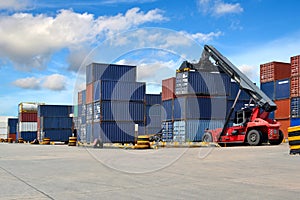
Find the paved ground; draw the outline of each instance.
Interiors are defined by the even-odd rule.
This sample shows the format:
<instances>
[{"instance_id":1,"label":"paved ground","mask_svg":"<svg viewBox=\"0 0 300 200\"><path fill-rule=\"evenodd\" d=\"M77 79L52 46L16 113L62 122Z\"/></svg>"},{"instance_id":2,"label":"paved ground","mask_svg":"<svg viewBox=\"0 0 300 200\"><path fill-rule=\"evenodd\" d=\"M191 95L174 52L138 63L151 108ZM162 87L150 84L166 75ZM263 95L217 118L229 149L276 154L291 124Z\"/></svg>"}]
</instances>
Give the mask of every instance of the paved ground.
<instances>
[{"instance_id":1,"label":"paved ground","mask_svg":"<svg viewBox=\"0 0 300 200\"><path fill-rule=\"evenodd\" d=\"M288 144L283 144L275 146L210 148L192 148L188 149L178 148L169 148L154 150L95 149L79 147L57 146L38 146L23 144L10 144L0 143L0 199L216 199L298 199L300 194L300 156L290 156Z\"/></svg>"}]
</instances>

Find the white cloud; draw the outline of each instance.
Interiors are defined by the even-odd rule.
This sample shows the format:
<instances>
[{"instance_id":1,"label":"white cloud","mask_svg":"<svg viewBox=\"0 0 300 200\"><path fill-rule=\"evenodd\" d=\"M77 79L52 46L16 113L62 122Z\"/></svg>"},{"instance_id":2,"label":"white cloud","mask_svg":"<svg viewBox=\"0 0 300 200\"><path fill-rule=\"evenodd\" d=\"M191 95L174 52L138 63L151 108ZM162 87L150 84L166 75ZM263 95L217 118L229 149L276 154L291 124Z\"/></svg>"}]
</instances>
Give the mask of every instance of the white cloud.
<instances>
[{"instance_id":1,"label":"white cloud","mask_svg":"<svg viewBox=\"0 0 300 200\"><path fill-rule=\"evenodd\" d=\"M197 33L193 34L183 33L187 36L190 37L198 42L203 43L209 42L210 41L214 39L215 38L217 38L222 35L222 32L220 31L216 32L211 32L207 34L201 33Z\"/></svg>"},{"instance_id":2,"label":"white cloud","mask_svg":"<svg viewBox=\"0 0 300 200\"><path fill-rule=\"evenodd\" d=\"M30 89L34 90L45 89L56 91L59 91L67 89L66 88L67 83L67 79L65 76L58 74L52 74L52 75L41 77L32 77L22 78L17 80L13 82L14 85L23 89Z\"/></svg>"},{"instance_id":3,"label":"white cloud","mask_svg":"<svg viewBox=\"0 0 300 200\"><path fill-rule=\"evenodd\" d=\"M43 87L47 89L56 91L65 90L66 88L66 77L62 75L58 74L55 74L48 76L44 78L43 83Z\"/></svg>"},{"instance_id":4,"label":"white cloud","mask_svg":"<svg viewBox=\"0 0 300 200\"><path fill-rule=\"evenodd\" d=\"M0 21L0 42L1 46L0 53L0 58L10 60L17 69L26 70L30 70L34 68L40 69L45 68L53 53L61 49L66 48L72 49L82 45L91 45L98 39L104 39L108 35L112 35L118 32L127 30L148 22L156 22L165 20L160 9L154 9L144 13L137 8L133 8L128 10L125 14L118 14L114 16L102 16L96 19L92 14L84 13L77 13L71 10L60 10L55 17L50 17L42 14L36 15L25 13L18 13L11 15L1 16Z\"/></svg>"},{"instance_id":5,"label":"white cloud","mask_svg":"<svg viewBox=\"0 0 300 200\"><path fill-rule=\"evenodd\" d=\"M244 10L240 4L241 3L225 3L224 1L220 0L198 0L198 7L201 13L202 12L204 14L209 14L215 16L220 16L228 14L234 14L243 12Z\"/></svg>"},{"instance_id":6,"label":"white cloud","mask_svg":"<svg viewBox=\"0 0 300 200\"><path fill-rule=\"evenodd\" d=\"M0 10L22 10L28 8L28 7L30 3L30 1L28 0L0 0Z\"/></svg>"},{"instance_id":7,"label":"white cloud","mask_svg":"<svg viewBox=\"0 0 300 200\"><path fill-rule=\"evenodd\" d=\"M33 89L35 90L40 89L40 85L41 79L33 77L29 77L25 78L19 79L12 83L16 86L24 89Z\"/></svg>"},{"instance_id":8,"label":"white cloud","mask_svg":"<svg viewBox=\"0 0 300 200\"><path fill-rule=\"evenodd\" d=\"M243 12L243 9L239 3L232 4L221 2L215 5L215 11L214 9L215 14L219 15L223 15L233 13L239 13Z\"/></svg>"}]
</instances>

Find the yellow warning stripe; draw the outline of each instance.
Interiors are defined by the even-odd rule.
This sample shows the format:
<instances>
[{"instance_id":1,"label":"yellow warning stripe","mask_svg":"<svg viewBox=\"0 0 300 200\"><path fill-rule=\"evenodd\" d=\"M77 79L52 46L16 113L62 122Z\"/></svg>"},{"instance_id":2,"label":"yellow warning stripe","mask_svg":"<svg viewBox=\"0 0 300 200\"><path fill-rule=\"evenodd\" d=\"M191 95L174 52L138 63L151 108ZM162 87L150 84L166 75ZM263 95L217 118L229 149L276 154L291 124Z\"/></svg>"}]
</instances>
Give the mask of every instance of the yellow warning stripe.
<instances>
[{"instance_id":1,"label":"yellow warning stripe","mask_svg":"<svg viewBox=\"0 0 300 200\"><path fill-rule=\"evenodd\" d=\"M300 145L293 145L291 146L290 147L291 150L296 150L300 149Z\"/></svg>"},{"instance_id":2,"label":"yellow warning stripe","mask_svg":"<svg viewBox=\"0 0 300 200\"><path fill-rule=\"evenodd\" d=\"M294 127L289 127L288 130L289 133L292 132L300 131L300 126L292 126Z\"/></svg>"},{"instance_id":3,"label":"yellow warning stripe","mask_svg":"<svg viewBox=\"0 0 300 200\"><path fill-rule=\"evenodd\" d=\"M300 140L300 136L291 136L293 137L288 137L288 141L295 141Z\"/></svg>"}]
</instances>

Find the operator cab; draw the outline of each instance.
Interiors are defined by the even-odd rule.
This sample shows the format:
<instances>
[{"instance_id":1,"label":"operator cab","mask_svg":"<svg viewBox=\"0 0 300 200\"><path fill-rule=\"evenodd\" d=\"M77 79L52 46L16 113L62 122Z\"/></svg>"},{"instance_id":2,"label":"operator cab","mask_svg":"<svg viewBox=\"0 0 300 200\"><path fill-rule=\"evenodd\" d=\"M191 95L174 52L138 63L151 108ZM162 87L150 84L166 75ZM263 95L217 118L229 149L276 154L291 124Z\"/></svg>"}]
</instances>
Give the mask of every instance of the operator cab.
<instances>
[{"instance_id":1,"label":"operator cab","mask_svg":"<svg viewBox=\"0 0 300 200\"><path fill-rule=\"evenodd\" d=\"M237 126L246 126L247 124L250 120L252 113L252 109L248 107L245 107L240 110L236 111L234 120L234 124L232 125Z\"/></svg>"}]
</instances>

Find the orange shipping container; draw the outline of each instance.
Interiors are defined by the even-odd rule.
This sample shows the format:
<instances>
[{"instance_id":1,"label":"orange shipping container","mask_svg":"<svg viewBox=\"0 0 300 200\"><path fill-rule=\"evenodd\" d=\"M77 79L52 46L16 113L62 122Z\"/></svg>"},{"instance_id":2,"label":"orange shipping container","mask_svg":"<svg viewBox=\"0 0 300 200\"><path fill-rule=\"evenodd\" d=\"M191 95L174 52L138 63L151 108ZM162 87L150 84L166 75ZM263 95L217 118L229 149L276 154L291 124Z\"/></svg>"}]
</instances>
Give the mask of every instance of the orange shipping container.
<instances>
[{"instance_id":1,"label":"orange shipping container","mask_svg":"<svg viewBox=\"0 0 300 200\"><path fill-rule=\"evenodd\" d=\"M277 121L281 123L280 131L281 130L282 130L284 135L284 138L287 138L288 136L288 127L290 127L290 119L278 119Z\"/></svg>"},{"instance_id":2,"label":"orange shipping container","mask_svg":"<svg viewBox=\"0 0 300 200\"><path fill-rule=\"evenodd\" d=\"M293 97L300 97L300 77L298 76L294 77L292 77L290 83L290 96Z\"/></svg>"},{"instance_id":3,"label":"orange shipping container","mask_svg":"<svg viewBox=\"0 0 300 200\"><path fill-rule=\"evenodd\" d=\"M275 100L274 102L277 106L277 110L275 110L275 118L278 119L283 119L290 118L290 99L283 99L281 100Z\"/></svg>"},{"instance_id":4,"label":"orange shipping container","mask_svg":"<svg viewBox=\"0 0 300 200\"><path fill-rule=\"evenodd\" d=\"M260 82L262 83L274 81L283 79L290 78L291 74L291 63L275 62L276 61L264 64L261 64L260 67Z\"/></svg>"},{"instance_id":5,"label":"orange shipping container","mask_svg":"<svg viewBox=\"0 0 300 200\"><path fill-rule=\"evenodd\" d=\"M91 83L87 85L86 88L86 104L89 104L93 102L93 87L94 83Z\"/></svg>"},{"instance_id":6,"label":"orange shipping container","mask_svg":"<svg viewBox=\"0 0 300 200\"><path fill-rule=\"evenodd\" d=\"M290 61L291 63L291 76L299 76L300 74L300 68L299 70L300 64L300 55L295 56L291 57Z\"/></svg>"},{"instance_id":7,"label":"orange shipping container","mask_svg":"<svg viewBox=\"0 0 300 200\"><path fill-rule=\"evenodd\" d=\"M82 104L82 91L78 92L78 103L79 105Z\"/></svg>"},{"instance_id":8,"label":"orange shipping container","mask_svg":"<svg viewBox=\"0 0 300 200\"><path fill-rule=\"evenodd\" d=\"M174 99L175 97L175 89L176 79L177 78L173 77L168 79L162 80L162 99L163 101L166 100Z\"/></svg>"}]
</instances>

